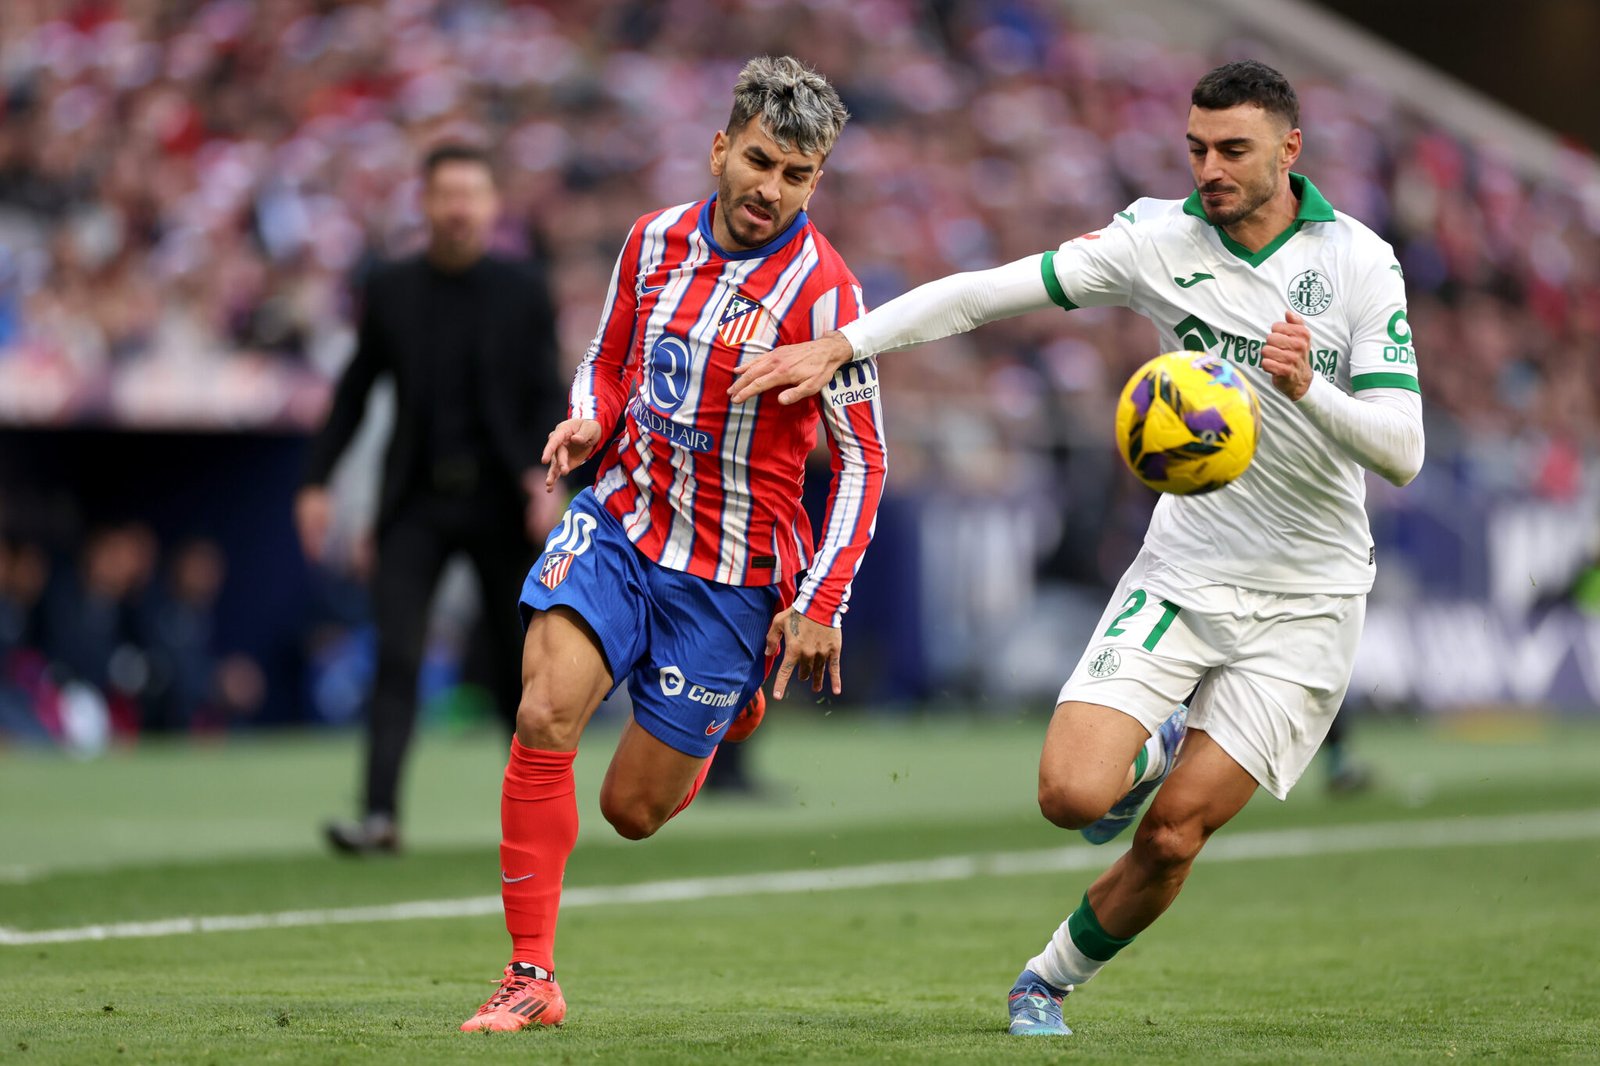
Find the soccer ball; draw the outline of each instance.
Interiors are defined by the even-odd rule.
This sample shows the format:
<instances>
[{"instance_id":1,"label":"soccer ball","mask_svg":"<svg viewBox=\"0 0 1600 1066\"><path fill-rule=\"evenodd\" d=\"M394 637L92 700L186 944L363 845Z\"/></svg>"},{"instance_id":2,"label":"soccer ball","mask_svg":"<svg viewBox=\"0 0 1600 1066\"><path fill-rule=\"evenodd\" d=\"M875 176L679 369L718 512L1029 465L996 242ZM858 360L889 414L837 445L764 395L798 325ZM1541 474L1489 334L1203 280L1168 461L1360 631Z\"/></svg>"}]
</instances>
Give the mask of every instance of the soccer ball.
<instances>
[{"instance_id":1,"label":"soccer ball","mask_svg":"<svg viewBox=\"0 0 1600 1066\"><path fill-rule=\"evenodd\" d=\"M1156 491L1195 496L1221 488L1242 474L1252 461L1259 432L1259 402L1254 390L1235 367L1206 353L1184 351L1164 354L1148 361L1135 372L1121 393L1116 414L1116 439L1124 461L1140 480Z\"/></svg>"}]
</instances>

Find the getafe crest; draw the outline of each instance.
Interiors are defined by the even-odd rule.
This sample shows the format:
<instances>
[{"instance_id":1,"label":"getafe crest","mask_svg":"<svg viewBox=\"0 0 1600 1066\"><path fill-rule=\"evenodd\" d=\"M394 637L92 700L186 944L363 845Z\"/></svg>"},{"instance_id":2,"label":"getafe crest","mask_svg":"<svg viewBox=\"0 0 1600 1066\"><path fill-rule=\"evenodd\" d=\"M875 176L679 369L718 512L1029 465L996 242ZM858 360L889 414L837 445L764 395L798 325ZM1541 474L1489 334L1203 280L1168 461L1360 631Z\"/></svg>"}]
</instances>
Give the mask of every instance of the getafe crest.
<instances>
[{"instance_id":1,"label":"getafe crest","mask_svg":"<svg viewBox=\"0 0 1600 1066\"><path fill-rule=\"evenodd\" d=\"M1114 649L1108 648L1098 654L1088 665L1088 674L1097 679L1106 678L1116 673L1120 666L1120 657Z\"/></svg>"},{"instance_id":2,"label":"getafe crest","mask_svg":"<svg viewBox=\"0 0 1600 1066\"><path fill-rule=\"evenodd\" d=\"M718 337L721 342L731 347L739 347L752 338L761 324L765 313L760 304L736 292L729 300L719 321Z\"/></svg>"},{"instance_id":3,"label":"getafe crest","mask_svg":"<svg viewBox=\"0 0 1600 1066\"><path fill-rule=\"evenodd\" d=\"M1316 270L1306 270L1295 277L1289 284L1287 295L1291 308L1301 315L1310 316L1319 315L1331 305L1334 295L1328 280Z\"/></svg>"}]
</instances>

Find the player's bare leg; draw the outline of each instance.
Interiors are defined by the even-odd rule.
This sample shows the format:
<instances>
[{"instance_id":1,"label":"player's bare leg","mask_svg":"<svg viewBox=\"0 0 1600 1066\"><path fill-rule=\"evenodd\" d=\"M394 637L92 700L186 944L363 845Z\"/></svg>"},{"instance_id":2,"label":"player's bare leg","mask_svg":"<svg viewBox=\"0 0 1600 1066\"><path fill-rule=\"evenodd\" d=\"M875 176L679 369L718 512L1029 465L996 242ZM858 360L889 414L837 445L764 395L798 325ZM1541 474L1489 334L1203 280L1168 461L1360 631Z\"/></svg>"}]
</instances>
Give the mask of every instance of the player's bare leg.
<instances>
[{"instance_id":1,"label":"player's bare leg","mask_svg":"<svg viewBox=\"0 0 1600 1066\"><path fill-rule=\"evenodd\" d=\"M1070 1035L1062 1016L1062 1001L1075 985L1085 982L1167 908L1179 893L1196 856L1214 831L1229 820L1249 801L1258 784L1204 732L1196 731L1183 739L1183 759L1172 769L1150 809L1140 823L1132 848L1092 885L1075 912L1057 930L1040 954L1029 961L1010 992L1011 1033L1018 1035Z\"/></svg>"},{"instance_id":2,"label":"player's bare leg","mask_svg":"<svg viewBox=\"0 0 1600 1066\"><path fill-rule=\"evenodd\" d=\"M512 958L494 995L460 1028L508 1030L561 1023L567 1006L554 976L553 949L565 863L576 841L578 825L572 766L581 733L609 688L612 680L597 639L575 611L560 606L533 615L524 644L522 695L502 793L501 887L507 926L513 941Z\"/></svg>"},{"instance_id":3,"label":"player's bare leg","mask_svg":"<svg viewBox=\"0 0 1600 1066\"><path fill-rule=\"evenodd\" d=\"M1080 830L1095 844L1109 840L1129 824L1150 792L1159 786L1173 768L1184 733L1185 709L1181 708L1153 735L1136 718L1106 706L1068 700L1058 705L1048 730L1040 762L1038 801L1044 817L1060 827ZM1072 983L1063 981L1044 955L1029 962L1007 995L1012 1035L1070 1036L1062 1014L1062 1005Z\"/></svg>"},{"instance_id":4,"label":"player's bare leg","mask_svg":"<svg viewBox=\"0 0 1600 1066\"><path fill-rule=\"evenodd\" d=\"M1196 729L1186 739L1183 759L1162 787L1136 831L1131 849L1115 862L1088 890L1087 897L1102 928L1112 938L1130 939L1154 922L1177 897L1194 861L1212 834L1240 811L1255 792L1258 783L1207 734Z\"/></svg>"},{"instance_id":5,"label":"player's bare leg","mask_svg":"<svg viewBox=\"0 0 1600 1066\"><path fill-rule=\"evenodd\" d=\"M612 684L612 679L598 641L587 624L571 609L560 605L547 612L534 613L525 639L522 668L523 684L516 722L516 739L527 747L553 751L575 751L583 730Z\"/></svg>"},{"instance_id":6,"label":"player's bare leg","mask_svg":"<svg viewBox=\"0 0 1600 1066\"><path fill-rule=\"evenodd\" d=\"M1160 916L1178 895L1197 855L1211 835L1244 807L1258 784L1204 732L1196 731L1186 738L1183 757L1167 779L1138 828L1132 847L1093 883L1077 910L1059 927L1041 953L1029 961L1010 994L1011 1032L1018 1035L1069 1035L1062 1017L1062 999L1076 986L1092 978L1110 959Z\"/></svg>"},{"instance_id":7,"label":"player's bare leg","mask_svg":"<svg viewBox=\"0 0 1600 1066\"><path fill-rule=\"evenodd\" d=\"M621 836L634 841L652 836L669 819L687 806L698 792L712 759L686 754L672 748L630 719L626 724L602 786L600 800L602 813Z\"/></svg>"},{"instance_id":8,"label":"player's bare leg","mask_svg":"<svg viewBox=\"0 0 1600 1066\"><path fill-rule=\"evenodd\" d=\"M1079 702L1066 702L1057 706L1048 729L1040 761L1038 795L1040 810L1049 821L1063 828L1080 829L1102 817L1133 786L1135 760L1152 736L1136 718L1108 707Z\"/></svg>"}]
</instances>

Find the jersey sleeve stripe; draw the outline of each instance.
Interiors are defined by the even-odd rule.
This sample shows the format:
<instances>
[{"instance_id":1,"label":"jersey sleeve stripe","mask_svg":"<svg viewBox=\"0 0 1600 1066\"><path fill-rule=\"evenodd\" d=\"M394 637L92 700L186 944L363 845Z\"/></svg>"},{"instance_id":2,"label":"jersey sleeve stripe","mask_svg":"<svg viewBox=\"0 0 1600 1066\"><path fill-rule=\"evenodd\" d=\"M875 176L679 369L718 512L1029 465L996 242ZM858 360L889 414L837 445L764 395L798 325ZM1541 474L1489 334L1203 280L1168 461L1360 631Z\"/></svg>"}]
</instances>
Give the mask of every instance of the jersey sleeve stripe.
<instances>
[{"instance_id":1,"label":"jersey sleeve stripe","mask_svg":"<svg viewBox=\"0 0 1600 1066\"><path fill-rule=\"evenodd\" d=\"M1053 262L1056 253L1053 249L1043 253L1041 264L1041 271L1043 282L1052 301L1067 311L1077 309L1077 305L1068 298L1054 270Z\"/></svg>"},{"instance_id":2,"label":"jersey sleeve stripe","mask_svg":"<svg viewBox=\"0 0 1600 1066\"><path fill-rule=\"evenodd\" d=\"M569 392L568 417L596 419L602 423L603 431L608 431L620 415L627 387L623 379L634 341L637 277L645 228L636 223L615 263L598 329L575 373Z\"/></svg>"},{"instance_id":3,"label":"jersey sleeve stripe","mask_svg":"<svg viewBox=\"0 0 1600 1066\"><path fill-rule=\"evenodd\" d=\"M1415 375L1393 372L1374 372L1355 375L1350 379L1352 392L1378 388L1396 388L1420 393L1420 383Z\"/></svg>"},{"instance_id":4,"label":"jersey sleeve stripe","mask_svg":"<svg viewBox=\"0 0 1600 1066\"><path fill-rule=\"evenodd\" d=\"M878 504L883 491L887 465L884 446L880 401L876 399L835 410L824 405L823 421L834 453L833 479L823 540L812 562L809 575L796 600L795 608L815 621L838 626L848 603L850 586L862 560L862 556L875 531Z\"/></svg>"}]
</instances>

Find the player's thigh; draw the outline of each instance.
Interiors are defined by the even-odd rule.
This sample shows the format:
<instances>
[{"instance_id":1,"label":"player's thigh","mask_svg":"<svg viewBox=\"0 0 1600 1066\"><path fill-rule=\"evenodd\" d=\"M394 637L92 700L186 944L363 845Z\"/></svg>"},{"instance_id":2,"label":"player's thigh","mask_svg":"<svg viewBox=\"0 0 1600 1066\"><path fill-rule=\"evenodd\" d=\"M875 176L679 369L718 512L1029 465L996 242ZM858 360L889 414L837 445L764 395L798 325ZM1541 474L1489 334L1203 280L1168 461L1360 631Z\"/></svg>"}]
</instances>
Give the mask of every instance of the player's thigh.
<instances>
[{"instance_id":1,"label":"player's thigh","mask_svg":"<svg viewBox=\"0 0 1600 1066\"><path fill-rule=\"evenodd\" d=\"M1198 685L1208 671L1223 661L1229 636L1227 589L1193 584L1142 551L1121 579L1096 626L1093 637L1060 692L1041 762L1041 788L1052 782L1085 782L1120 786L1137 751Z\"/></svg>"},{"instance_id":2,"label":"player's thigh","mask_svg":"<svg viewBox=\"0 0 1600 1066\"><path fill-rule=\"evenodd\" d=\"M1162 864L1180 865L1193 859L1210 835L1236 815L1246 805L1258 787L1254 776L1203 731L1192 729L1185 736L1180 761L1160 789L1136 832L1134 850Z\"/></svg>"},{"instance_id":3,"label":"player's thigh","mask_svg":"<svg viewBox=\"0 0 1600 1066\"><path fill-rule=\"evenodd\" d=\"M544 750L574 750L582 731L614 683L598 638L582 617L568 607L559 605L532 614L524 642L522 693L518 704L516 735L524 745Z\"/></svg>"},{"instance_id":4,"label":"player's thigh","mask_svg":"<svg viewBox=\"0 0 1600 1066\"><path fill-rule=\"evenodd\" d=\"M1263 602L1257 607L1255 627L1226 665L1208 676L1191 705L1189 727L1204 730L1268 792L1282 800L1304 773L1336 717L1348 687L1364 619L1365 596L1292 596L1260 594Z\"/></svg>"},{"instance_id":5,"label":"player's thigh","mask_svg":"<svg viewBox=\"0 0 1600 1066\"><path fill-rule=\"evenodd\" d=\"M1075 701L1058 704L1051 718L1040 759L1039 782L1041 804L1053 810L1083 809L1076 821L1091 821L1105 812L1126 790L1127 771L1151 733L1141 720L1115 708Z\"/></svg>"},{"instance_id":6,"label":"player's thigh","mask_svg":"<svg viewBox=\"0 0 1600 1066\"><path fill-rule=\"evenodd\" d=\"M651 618L649 644L629 680L635 722L645 731L670 748L698 759L715 749L727 727L761 683L766 632L777 605L777 591L771 587L742 587L712 582L666 568L646 566Z\"/></svg>"},{"instance_id":7,"label":"player's thigh","mask_svg":"<svg viewBox=\"0 0 1600 1066\"><path fill-rule=\"evenodd\" d=\"M683 799L710 755L687 754L670 746L631 720L626 723L602 785L600 806L612 823L631 822L648 831L662 823Z\"/></svg>"},{"instance_id":8,"label":"player's thigh","mask_svg":"<svg viewBox=\"0 0 1600 1066\"><path fill-rule=\"evenodd\" d=\"M530 735L563 751L576 744L577 734L600 703L640 660L649 638L649 622L638 554L614 518L604 511L588 489L576 498L523 583L518 605L527 628L522 655L522 695L518 712L518 735L526 744Z\"/></svg>"}]
</instances>

